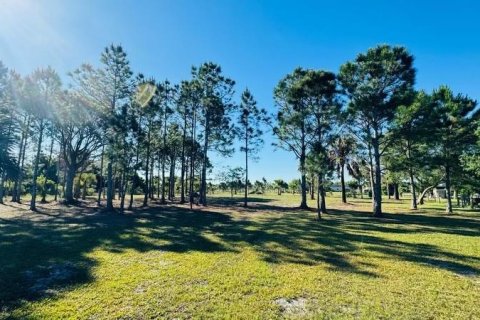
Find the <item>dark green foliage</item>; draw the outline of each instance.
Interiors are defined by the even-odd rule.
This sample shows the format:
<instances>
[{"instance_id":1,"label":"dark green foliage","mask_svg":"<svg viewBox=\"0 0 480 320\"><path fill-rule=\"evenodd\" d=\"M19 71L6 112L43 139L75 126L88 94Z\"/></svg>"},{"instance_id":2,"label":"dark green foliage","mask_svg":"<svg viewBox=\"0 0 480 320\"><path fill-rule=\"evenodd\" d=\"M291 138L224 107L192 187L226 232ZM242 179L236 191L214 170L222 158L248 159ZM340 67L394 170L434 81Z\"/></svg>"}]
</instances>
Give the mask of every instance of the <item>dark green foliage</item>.
<instances>
[{"instance_id":1,"label":"dark green foliage","mask_svg":"<svg viewBox=\"0 0 480 320\"><path fill-rule=\"evenodd\" d=\"M231 103L234 92L234 86L235 82L222 74L222 70L220 66L211 62L206 62L198 68L192 67L192 73L193 79L198 86L201 93L198 118L201 129L200 133L203 137L203 153L204 157L202 164L200 195L200 203L206 206L207 202L206 196L207 190L207 174L208 150L214 150L224 155L228 155L233 152L232 145L234 134L233 126L231 122L235 104Z\"/></svg>"},{"instance_id":2,"label":"dark green foliage","mask_svg":"<svg viewBox=\"0 0 480 320\"><path fill-rule=\"evenodd\" d=\"M385 44L368 50L365 54L359 54L356 59L341 66L339 79L345 93L349 100L347 111L352 128L359 141L368 151L374 172L372 181L374 194L373 211L376 216L382 215L381 202L381 156L390 142L387 134L390 129L396 111L400 105L407 104L411 98L415 76L415 70L413 66L413 56L409 54L404 47L392 47Z\"/></svg>"},{"instance_id":3,"label":"dark green foliage","mask_svg":"<svg viewBox=\"0 0 480 320\"><path fill-rule=\"evenodd\" d=\"M430 129L430 137L434 139L436 148L432 148L433 155L444 170L447 195L447 213L452 213L451 192L452 179L462 171L461 160L462 154L473 151L477 142L477 137L474 132L477 127L477 122L480 115L480 110L476 109L477 102L468 97L460 94L455 95L448 87L443 86L432 93L433 107L431 113L433 116L433 125Z\"/></svg>"},{"instance_id":4,"label":"dark green foliage","mask_svg":"<svg viewBox=\"0 0 480 320\"><path fill-rule=\"evenodd\" d=\"M17 137L16 136L18 129L15 119L15 105L12 99L10 90L8 70L0 60L0 183L2 184L1 188L3 189L4 180L8 178L13 178L18 174L17 165L13 153ZM0 195L0 204L3 200L3 191Z\"/></svg>"},{"instance_id":5,"label":"dark green foliage","mask_svg":"<svg viewBox=\"0 0 480 320\"><path fill-rule=\"evenodd\" d=\"M335 125L340 109L340 104L336 101L337 89L336 78L333 73L324 71L308 70L297 68L290 74L284 77L277 85L274 91L274 98L278 108L277 117L277 125L273 130L279 141L277 146L286 150L293 152L299 161L299 168L301 175L301 192L302 198L300 207L307 208L306 196L307 190L306 178L307 166L307 153L315 165L310 167L315 169L316 174L323 174L327 165L327 147L331 130ZM318 186L322 188L322 182Z\"/></svg>"}]
</instances>

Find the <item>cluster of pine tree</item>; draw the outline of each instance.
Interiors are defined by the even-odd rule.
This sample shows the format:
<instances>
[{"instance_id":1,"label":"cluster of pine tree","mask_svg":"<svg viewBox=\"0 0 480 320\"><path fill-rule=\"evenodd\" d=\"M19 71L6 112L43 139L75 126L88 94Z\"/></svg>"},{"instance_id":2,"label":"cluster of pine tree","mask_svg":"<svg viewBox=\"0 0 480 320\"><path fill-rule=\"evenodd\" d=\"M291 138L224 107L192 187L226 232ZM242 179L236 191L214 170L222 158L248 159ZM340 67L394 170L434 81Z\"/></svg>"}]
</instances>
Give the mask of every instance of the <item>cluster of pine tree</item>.
<instances>
[{"instance_id":1,"label":"cluster of pine tree","mask_svg":"<svg viewBox=\"0 0 480 320\"><path fill-rule=\"evenodd\" d=\"M273 120L260 108L249 90L243 92L239 103L234 101L235 82L223 74L220 66L210 62L191 68L191 79L174 84L133 73L125 51L119 46L111 45L103 51L98 68L86 63L69 74L69 87L65 88L58 74L51 68L39 69L24 77L0 64L0 203L8 196L17 203L27 194L31 196L30 209L36 210L37 196L45 203L47 194L53 194L55 201L60 194L66 203L72 203L95 191L98 204L110 209L132 208L135 194L143 194L143 206L154 198L163 203L178 197L180 202L207 204L207 190L215 187L207 179L212 167L209 157L212 151L225 155L233 154L234 141L240 141L240 150L245 156L245 168L226 173L220 188L234 191L243 187L246 207L250 183L248 179L248 163L263 143L263 128L270 126L277 139L276 146L292 152L298 159L301 178L288 184L279 179L271 186L280 194L284 188L301 191L301 208L307 208L307 194L313 199L317 193L318 215L326 212L325 193L336 171L340 179L343 203L347 201L345 175L347 171L353 180L348 184L363 196L365 188L371 193L374 215L381 216L383 186L390 197L390 186L394 187L394 195L398 197L400 186L407 184L412 195L412 209L416 209L427 193L441 183L445 185L448 213L452 212L452 198L470 198L480 190L479 110L475 101L462 94L455 94L445 85L430 93L414 89L416 71L413 66L414 58L405 48L382 45L371 49L341 66L338 73L298 68L280 80L273 93L277 111ZM259 192L267 188L267 181L258 181L253 188Z\"/></svg>"},{"instance_id":2,"label":"cluster of pine tree","mask_svg":"<svg viewBox=\"0 0 480 320\"><path fill-rule=\"evenodd\" d=\"M342 189L342 200L346 203L345 182L345 167L354 179L352 186L359 189L363 196L363 186L367 186L372 195L374 216L382 215L382 185L393 185L398 198L398 186L404 182L409 184L412 197L412 209L417 209L417 202L422 202L426 193L441 183L445 184L448 214L452 212L452 190L454 189L458 200L460 194L468 198L480 190L479 168L480 158L478 133L480 112L475 101L462 94L454 94L447 86L442 86L430 94L414 89L416 71L413 66L414 57L404 48L381 45L360 54L353 60L342 65L338 74L321 70L296 69L280 81L276 87L274 95L277 107L277 125L274 129L279 147L293 152L299 160L301 200L301 207L306 209L308 188L312 194L317 190L318 214L326 212L325 187L336 170L340 178ZM423 190L418 200L417 192Z\"/></svg>"},{"instance_id":3,"label":"cluster of pine tree","mask_svg":"<svg viewBox=\"0 0 480 320\"><path fill-rule=\"evenodd\" d=\"M179 195L179 201L193 203L198 194L200 204L207 205L207 176L211 167L209 155L213 150L227 156L233 152L233 141L238 138L242 144L241 151L245 153L247 164L249 156L255 152L262 141L261 123L266 120L266 111L258 108L252 94L246 89L239 104L233 101L235 81L223 75L220 65L209 62L191 69L191 79L177 84L145 78L142 74L134 75L126 54L121 46L110 45L102 52L99 68L85 63L69 74L70 86L65 90L58 74L51 68L39 69L24 78L0 64L0 145L0 202L10 195L12 201L20 202L22 195L31 194L30 210L36 210L37 193L41 193L41 201L45 203L47 193L53 194L56 200L60 193L66 203L75 203L79 197L84 198L93 184L99 205L103 205L103 199L107 209L114 209L114 200L119 200L118 209L132 208L135 194L142 193L144 206L154 197L163 203Z\"/></svg>"}]
</instances>

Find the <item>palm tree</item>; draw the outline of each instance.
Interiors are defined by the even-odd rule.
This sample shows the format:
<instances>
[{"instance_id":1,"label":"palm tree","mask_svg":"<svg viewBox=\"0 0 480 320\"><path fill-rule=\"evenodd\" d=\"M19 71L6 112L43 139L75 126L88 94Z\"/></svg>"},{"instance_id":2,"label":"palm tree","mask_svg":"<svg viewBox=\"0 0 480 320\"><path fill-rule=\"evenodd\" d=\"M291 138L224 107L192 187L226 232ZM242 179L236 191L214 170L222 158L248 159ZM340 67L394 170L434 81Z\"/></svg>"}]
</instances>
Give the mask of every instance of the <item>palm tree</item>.
<instances>
[{"instance_id":1,"label":"palm tree","mask_svg":"<svg viewBox=\"0 0 480 320\"><path fill-rule=\"evenodd\" d=\"M356 147L355 141L353 137L346 135L348 136L338 136L333 140L331 154L331 158L335 161L337 172L340 178L341 182L342 202L347 203L346 195L345 182L345 165L349 162L352 155Z\"/></svg>"}]
</instances>

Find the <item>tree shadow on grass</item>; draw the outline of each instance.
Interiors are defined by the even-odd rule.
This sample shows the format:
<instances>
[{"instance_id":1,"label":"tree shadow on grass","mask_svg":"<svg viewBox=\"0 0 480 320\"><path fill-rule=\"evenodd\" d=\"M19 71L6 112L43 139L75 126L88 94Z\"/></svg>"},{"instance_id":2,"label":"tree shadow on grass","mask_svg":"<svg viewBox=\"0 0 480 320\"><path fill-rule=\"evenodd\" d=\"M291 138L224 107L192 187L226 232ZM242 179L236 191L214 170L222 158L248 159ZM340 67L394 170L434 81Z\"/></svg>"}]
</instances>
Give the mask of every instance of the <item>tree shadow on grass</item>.
<instances>
[{"instance_id":1,"label":"tree shadow on grass","mask_svg":"<svg viewBox=\"0 0 480 320\"><path fill-rule=\"evenodd\" d=\"M4 307L19 305L23 300L33 300L43 298L56 293L63 288L92 281L91 270L97 263L86 255L94 249L100 249L120 253L127 249L132 249L142 252L154 250L177 252L198 251L214 252L230 250L222 244L208 239L204 232L220 223L226 223L231 217L222 214L206 212L198 213L172 207L166 210L162 208L151 208L128 214L107 213L85 208L76 209L73 214L53 213L46 210L32 213L22 213L17 217L0 219L0 305Z\"/></svg>"},{"instance_id":2,"label":"tree shadow on grass","mask_svg":"<svg viewBox=\"0 0 480 320\"><path fill-rule=\"evenodd\" d=\"M242 197L234 196L236 197L220 196L215 196L217 197L212 197L208 199L208 204L212 206L243 206L244 202L244 198ZM249 196L248 199L248 204L259 203L271 203L276 201L275 199L263 197Z\"/></svg>"},{"instance_id":3,"label":"tree shadow on grass","mask_svg":"<svg viewBox=\"0 0 480 320\"><path fill-rule=\"evenodd\" d=\"M313 212L272 205L266 202L256 203L252 211L269 213L251 217L247 213L240 217L227 213L217 212L211 207L197 211L173 205L144 208L124 214L103 212L87 207L56 211L50 210L47 214L29 213L21 214L17 217L0 219L0 305L13 308L25 300L41 299L77 285L93 281L91 271L97 262L86 254L95 249L101 249L115 253L121 253L127 249L145 252L152 250L184 253L193 251L204 252L240 252L244 247L253 248L264 261L274 264L322 265L333 270L370 277L381 277L374 262L370 261L368 257L410 262L450 271L462 275L473 273L478 274L479 257L453 253L431 244L407 242L389 239L381 235L396 233L440 232L448 234L479 236L480 224L478 219L416 214L386 214L383 219L373 219L370 214L356 211L333 210L319 222Z\"/></svg>"},{"instance_id":4,"label":"tree shadow on grass","mask_svg":"<svg viewBox=\"0 0 480 320\"><path fill-rule=\"evenodd\" d=\"M420 243L413 243L389 239L382 237L382 233L396 233L437 232L458 235L480 236L480 226L479 221L472 219L458 219L452 223L448 217L439 217L419 216L418 222L414 217L404 214L386 214L385 219L373 219L371 214L353 211L343 211L331 210L331 214L325 215L323 221L315 221L311 213L304 211L284 215L280 218L264 222L265 227L270 228L269 236L250 242L263 254L266 261L277 263L289 262L310 265L325 263L332 269L372 276L380 276L370 268L365 269L359 264L350 260L354 256L361 256L365 254L391 260L407 261L447 270L460 275L479 273L480 257L476 256L469 256L449 252L435 245ZM398 224L407 225L410 229L400 230Z\"/></svg>"}]
</instances>

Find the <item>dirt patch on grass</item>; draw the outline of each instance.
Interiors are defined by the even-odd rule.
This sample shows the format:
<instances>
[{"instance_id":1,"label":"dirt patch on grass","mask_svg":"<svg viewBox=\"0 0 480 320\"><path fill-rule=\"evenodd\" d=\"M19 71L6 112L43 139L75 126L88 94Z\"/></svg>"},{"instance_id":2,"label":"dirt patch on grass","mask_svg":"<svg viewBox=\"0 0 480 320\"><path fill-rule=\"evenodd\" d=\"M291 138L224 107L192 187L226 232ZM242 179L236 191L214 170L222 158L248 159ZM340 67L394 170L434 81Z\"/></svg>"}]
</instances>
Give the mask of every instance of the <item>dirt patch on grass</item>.
<instances>
[{"instance_id":1,"label":"dirt patch on grass","mask_svg":"<svg viewBox=\"0 0 480 320\"><path fill-rule=\"evenodd\" d=\"M69 262L64 263L54 264L47 266L41 266L31 270L27 270L24 274L26 283L29 286L28 291L33 296L39 296L47 294L57 294L56 286L70 282L73 279L79 276L81 272L77 266Z\"/></svg>"},{"instance_id":2,"label":"dirt patch on grass","mask_svg":"<svg viewBox=\"0 0 480 320\"><path fill-rule=\"evenodd\" d=\"M282 311L283 315L291 317L292 316L298 317L305 316L307 313L307 306L306 308L307 301L305 298L299 297L297 298L280 298L275 300L275 303L279 306L281 311Z\"/></svg>"}]
</instances>

